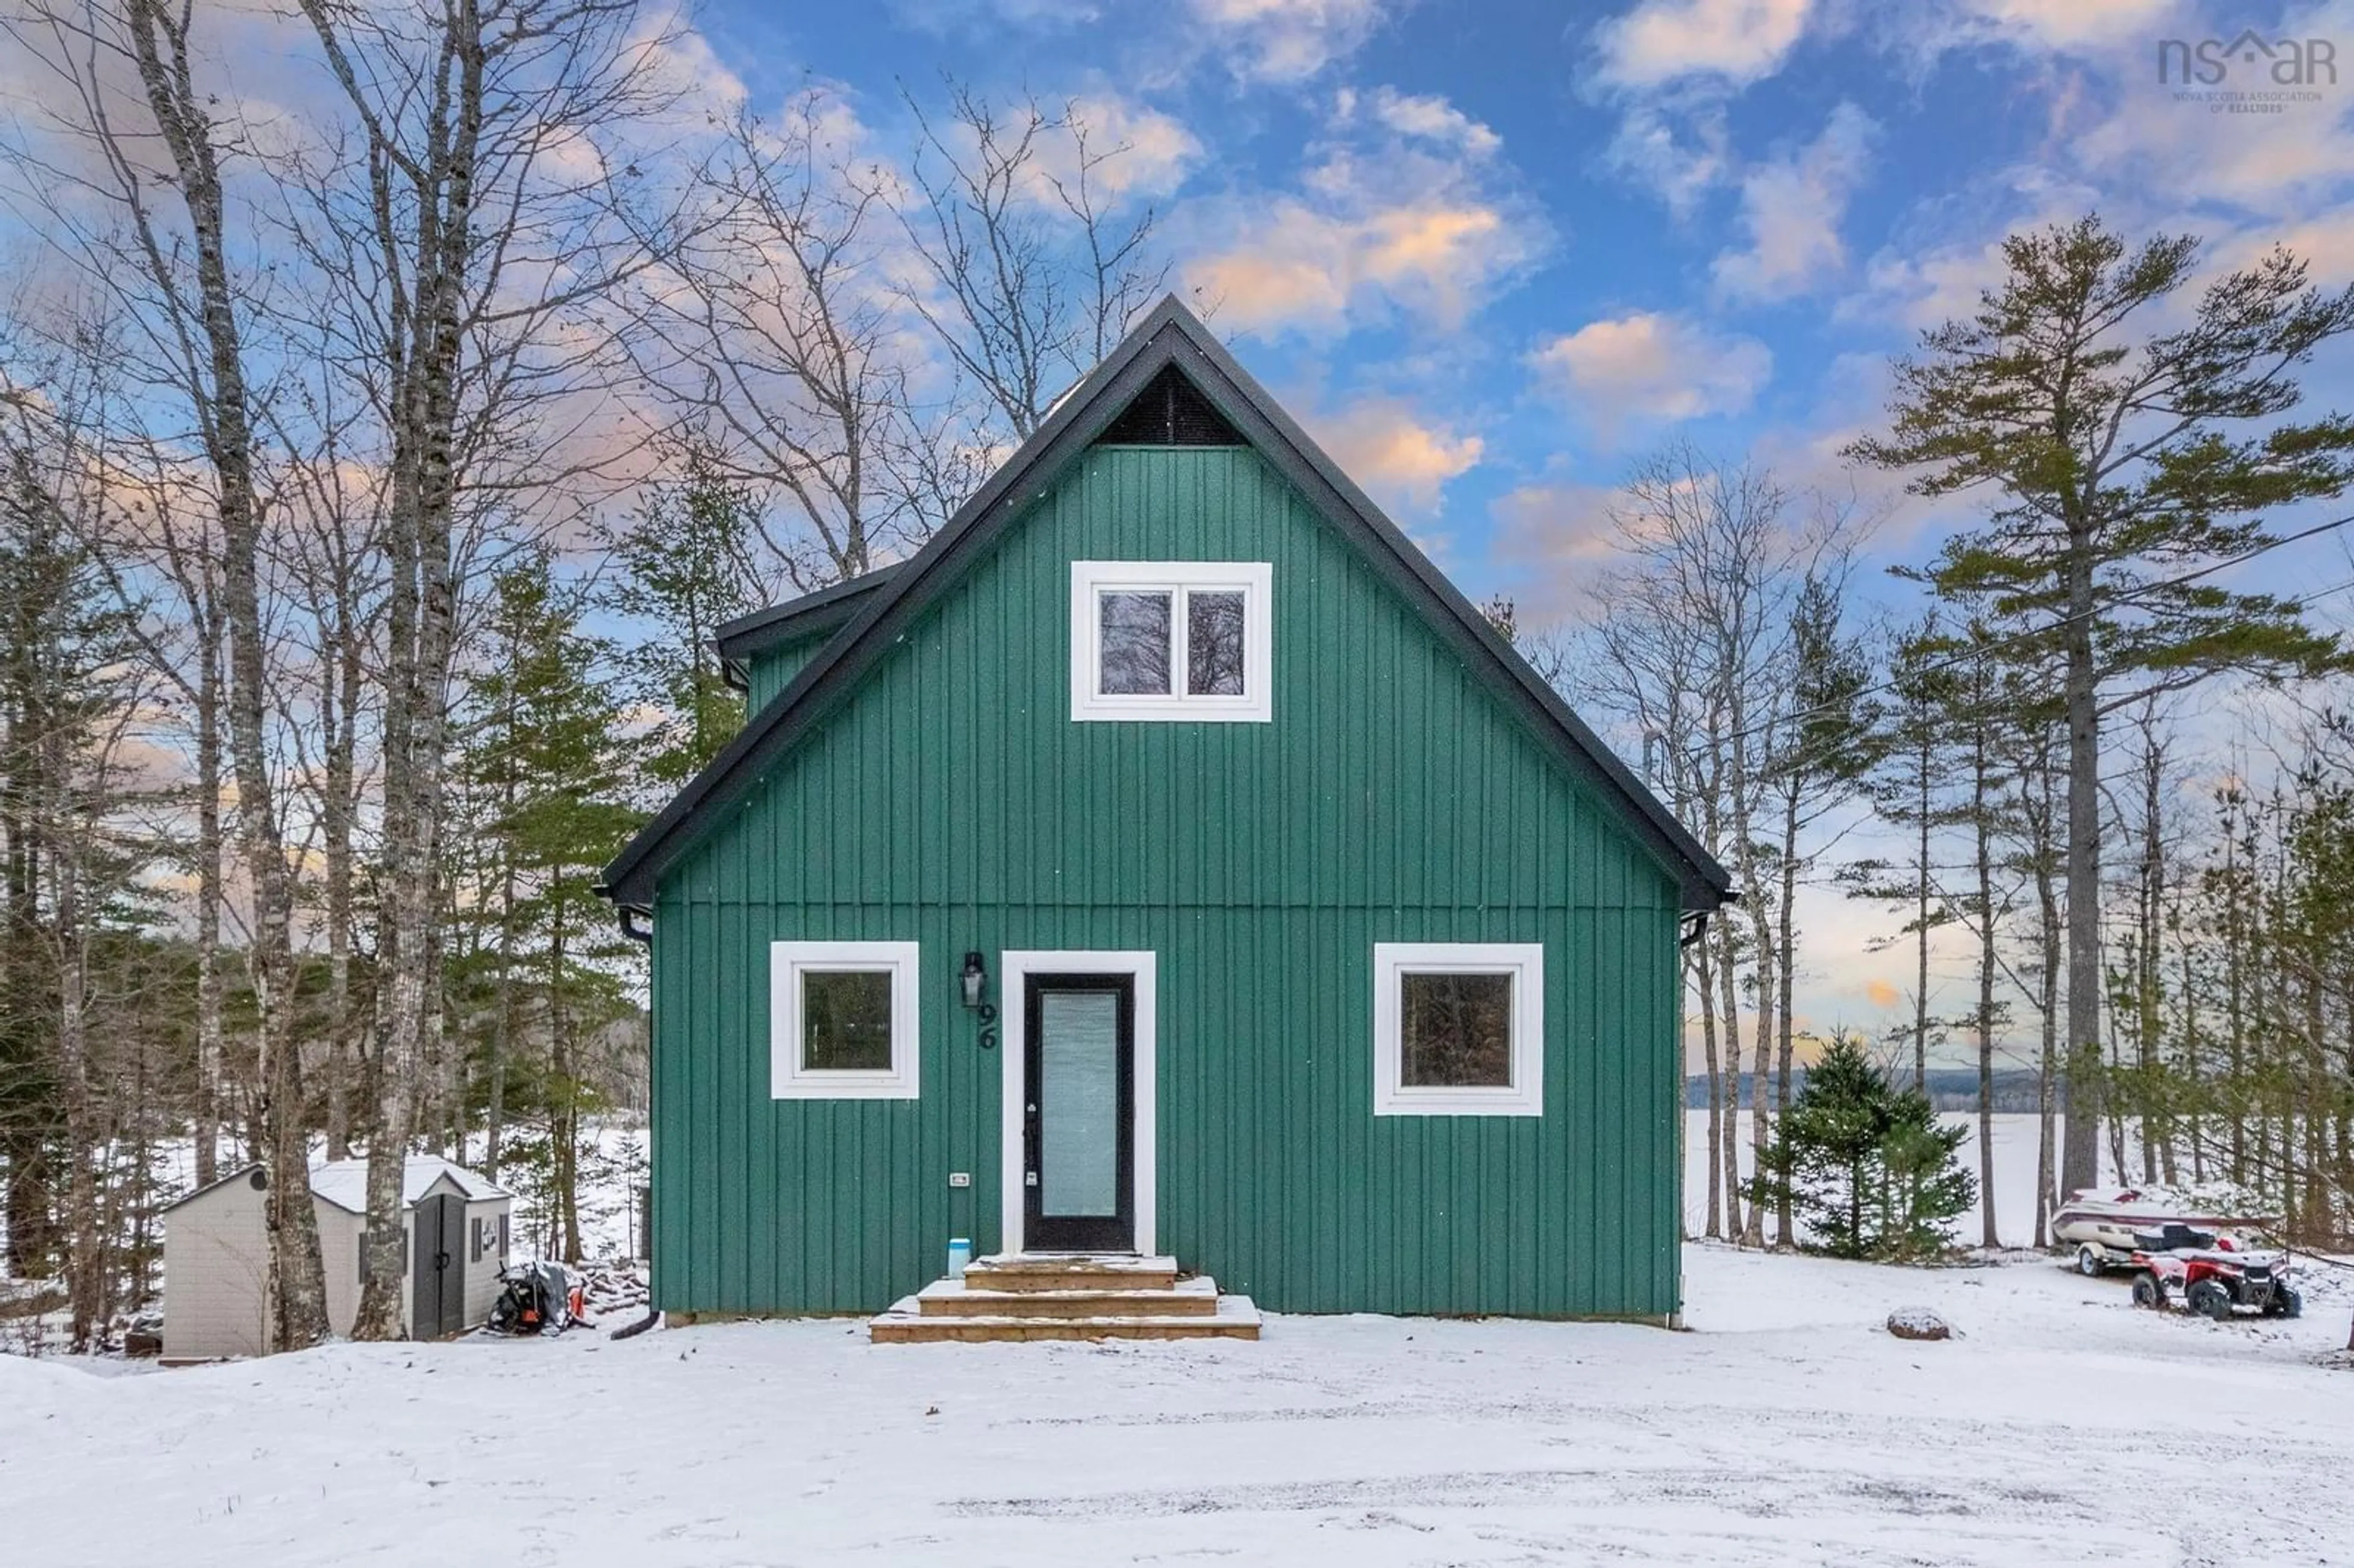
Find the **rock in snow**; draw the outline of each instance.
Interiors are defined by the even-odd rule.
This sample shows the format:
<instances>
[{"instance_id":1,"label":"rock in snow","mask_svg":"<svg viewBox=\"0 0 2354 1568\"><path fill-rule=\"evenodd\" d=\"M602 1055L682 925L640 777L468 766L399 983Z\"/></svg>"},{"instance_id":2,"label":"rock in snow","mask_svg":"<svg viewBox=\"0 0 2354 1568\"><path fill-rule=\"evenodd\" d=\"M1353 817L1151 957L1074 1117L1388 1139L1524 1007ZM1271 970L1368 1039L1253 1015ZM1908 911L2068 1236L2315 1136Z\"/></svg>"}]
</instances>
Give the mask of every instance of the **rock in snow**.
<instances>
[{"instance_id":1,"label":"rock in snow","mask_svg":"<svg viewBox=\"0 0 2354 1568\"><path fill-rule=\"evenodd\" d=\"M1887 1331L1901 1339L1914 1340L1945 1340L1953 1337L1953 1330L1942 1318L1926 1308L1914 1307L1901 1308L1890 1314L1886 1321Z\"/></svg>"}]
</instances>

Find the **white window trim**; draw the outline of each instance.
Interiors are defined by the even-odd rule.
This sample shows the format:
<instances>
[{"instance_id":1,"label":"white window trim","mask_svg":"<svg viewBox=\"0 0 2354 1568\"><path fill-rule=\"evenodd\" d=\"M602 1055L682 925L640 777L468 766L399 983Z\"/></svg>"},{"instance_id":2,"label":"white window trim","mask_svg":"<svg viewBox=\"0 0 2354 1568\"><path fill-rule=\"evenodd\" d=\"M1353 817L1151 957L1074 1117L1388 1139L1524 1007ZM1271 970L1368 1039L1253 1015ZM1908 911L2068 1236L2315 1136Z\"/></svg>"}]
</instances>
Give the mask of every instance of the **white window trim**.
<instances>
[{"instance_id":1,"label":"white window trim","mask_svg":"<svg viewBox=\"0 0 2354 1568\"><path fill-rule=\"evenodd\" d=\"M1025 1204L1026 981L1032 974L1110 974L1134 977L1132 1196L1135 1226L1134 1249L1146 1256L1157 1253L1157 954L1150 950L1005 950L999 955L999 988L1002 1034L1001 1093L1001 1250L1019 1254L1024 1246Z\"/></svg>"},{"instance_id":2,"label":"white window trim","mask_svg":"<svg viewBox=\"0 0 2354 1568\"><path fill-rule=\"evenodd\" d=\"M787 940L771 943L771 1097L776 1099L912 1099L919 1097L919 1013L918 943L888 941ZM892 1065L888 1071L807 1069L801 1064L803 1026L801 974L809 970L861 970L887 972L892 978L891 1034Z\"/></svg>"},{"instance_id":3,"label":"white window trim","mask_svg":"<svg viewBox=\"0 0 2354 1568\"><path fill-rule=\"evenodd\" d=\"M1373 949L1373 1108L1375 1116L1543 1116L1544 1107L1543 944L1375 943ZM1506 973L1511 977L1511 1085L1503 1087L1408 1087L1402 1083L1402 976L1434 972Z\"/></svg>"},{"instance_id":4,"label":"white window trim","mask_svg":"<svg viewBox=\"0 0 2354 1568\"><path fill-rule=\"evenodd\" d=\"M1073 561L1070 607L1072 717L1074 721L1267 722L1271 721L1272 564L1267 562L1090 561ZM1172 684L1182 687L1186 670L1187 618L1178 597L1193 588L1244 593L1245 690L1241 695L1104 694L1099 690L1101 658L1098 595L1107 590L1162 590L1172 593Z\"/></svg>"}]
</instances>

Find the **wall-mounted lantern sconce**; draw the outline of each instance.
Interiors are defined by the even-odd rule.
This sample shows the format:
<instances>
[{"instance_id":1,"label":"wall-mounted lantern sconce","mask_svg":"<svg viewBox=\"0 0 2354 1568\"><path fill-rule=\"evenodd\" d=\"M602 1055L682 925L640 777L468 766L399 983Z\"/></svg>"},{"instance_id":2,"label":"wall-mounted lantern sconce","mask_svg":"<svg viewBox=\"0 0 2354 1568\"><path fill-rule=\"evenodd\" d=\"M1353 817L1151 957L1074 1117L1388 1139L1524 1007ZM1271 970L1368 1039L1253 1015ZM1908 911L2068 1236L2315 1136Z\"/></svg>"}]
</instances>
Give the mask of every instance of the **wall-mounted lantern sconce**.
<instances>
[{"instance_id":1,"label":"wall-mounted lantern sconce","mask_svg":"<svg viewBox=\"0 0 2354 1568\"><path fill-rule=\"evenodd\" d=\"M982 954L978 949L966 953L960 975L963 1005L969 1009L979 1009L984 1004L988 977Z\"/></svg>"}]
</instances>

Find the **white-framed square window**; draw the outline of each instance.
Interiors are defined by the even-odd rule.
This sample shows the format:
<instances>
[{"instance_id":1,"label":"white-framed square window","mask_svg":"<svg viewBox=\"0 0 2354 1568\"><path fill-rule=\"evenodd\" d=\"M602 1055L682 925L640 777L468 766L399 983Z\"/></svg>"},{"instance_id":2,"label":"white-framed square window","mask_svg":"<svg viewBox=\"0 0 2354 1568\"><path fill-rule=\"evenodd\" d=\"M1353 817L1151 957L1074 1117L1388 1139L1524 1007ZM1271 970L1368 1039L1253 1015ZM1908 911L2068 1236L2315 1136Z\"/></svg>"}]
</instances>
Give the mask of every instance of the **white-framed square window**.
<instances>
[{"instance_id":1,"label":"white-framed square window","mask_svg":"<svg viewBox=\"0 0 2354 1568\"><path fill-rule=\"evenodd\" d=\"M1376 943L1373 949L1374 1115L1541 1116L1543 1112L1543 944Z\"/></svg>"},{"instance_id":2,"label":"white-framed square window","mask_svg":"<svg viewBox=\"0 0 2354 1568\"><path fill-rule=\"evenodd\" d=\"M918 1095L918 945L911 941L776 941L771 944L771 1093L773 1098L916 1098Z\"/></svg>"},{"instance_id":3,"label":"white-framed square window","mask_svg":"<svg viewBox=\"0 0 2354 1568\"><path fill-rule=\"evenodd\" d=\"M1073 720L1267 722L1271 717L1271 563L1258 562L1075 561L1071 590L1072 711Z\"/></svg>"}]
</instances>

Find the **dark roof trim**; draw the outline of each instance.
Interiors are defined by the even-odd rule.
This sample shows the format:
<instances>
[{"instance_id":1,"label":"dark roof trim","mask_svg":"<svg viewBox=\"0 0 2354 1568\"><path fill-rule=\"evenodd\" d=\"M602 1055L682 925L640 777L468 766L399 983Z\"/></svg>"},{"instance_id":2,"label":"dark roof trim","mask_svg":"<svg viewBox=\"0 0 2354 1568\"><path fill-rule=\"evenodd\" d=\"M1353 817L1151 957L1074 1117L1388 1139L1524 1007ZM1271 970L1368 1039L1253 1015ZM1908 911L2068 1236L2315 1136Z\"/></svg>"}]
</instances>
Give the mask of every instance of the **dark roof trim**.
<instances>
[{"instance_id":1,"label":"dark roof trim","mask_svg":"<svg viewBox=\"0 0 2354 1568\"><path fill-rule=\"evenodd\" d=\"M854 619L870 596L901 572L900 563L874 567L857 577L748 614L721 625L713 639L723 662L734 667L765 651L835 631Z\"/></svg>"},{"instance_id":2,"label":"dark roof trim","mask_svg":"<svg viewBox=\"0 0 2354 1568\"><path fill-rule=\"evenodd\" d=\"M855 617L800 671L793 681L605 868L604 889L617 903L651 907L660 873L692 842L692 820L739 799L886 655L915 619L1053 480L1162 369L1176 364L1229 421L1335 524L1357 535L1367 555L1575 773L1626 807L1630 827L1679 882L1686 908L1712 909L1728 897L1731 878L1426 558L1321 451L1173 295L1165 299L917 554L861 603Z\"/></svg>"}]
</instances>

